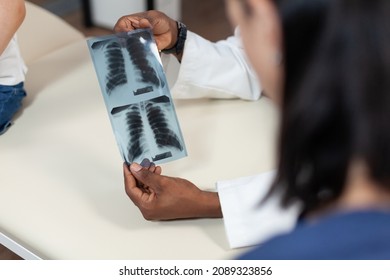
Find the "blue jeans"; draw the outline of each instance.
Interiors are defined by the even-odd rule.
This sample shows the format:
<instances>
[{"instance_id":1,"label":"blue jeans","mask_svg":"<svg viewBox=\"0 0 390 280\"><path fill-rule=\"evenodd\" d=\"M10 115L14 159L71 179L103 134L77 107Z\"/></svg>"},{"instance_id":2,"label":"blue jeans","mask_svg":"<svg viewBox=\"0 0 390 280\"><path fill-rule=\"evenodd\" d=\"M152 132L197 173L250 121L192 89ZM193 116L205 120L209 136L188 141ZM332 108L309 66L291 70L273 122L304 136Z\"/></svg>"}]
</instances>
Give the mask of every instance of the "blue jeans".
<instances>
[{"instance_id":1,"label":"blue jeans","mask_svg":"<svg viewBox=\"0 0 390 280\"><path fill-rule=\"evenodd\" d=\"M0 135L6 132L12 123L12 119L16 112L20 109L22 104L22 100L26 95L26 93L23 86L24 86L23 82L17 85L13 86L8 86L0 85Z\"/></svg>"}]
</instances>

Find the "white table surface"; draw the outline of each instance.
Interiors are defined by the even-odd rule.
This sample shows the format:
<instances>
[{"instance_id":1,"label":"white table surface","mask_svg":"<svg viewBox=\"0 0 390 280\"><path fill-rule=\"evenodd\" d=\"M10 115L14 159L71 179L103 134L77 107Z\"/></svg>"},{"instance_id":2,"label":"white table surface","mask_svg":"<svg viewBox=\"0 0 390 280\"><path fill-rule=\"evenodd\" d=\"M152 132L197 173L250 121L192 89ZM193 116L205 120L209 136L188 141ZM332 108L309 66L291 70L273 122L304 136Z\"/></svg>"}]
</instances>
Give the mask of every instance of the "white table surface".
<instances>
[{"instance_id":1,"label":"white table surface","mask_svg":"<svg viewBox=\"0 0 390 280\"><path fill-rule=\"evenodd\" d=\"M25 103L25 108L9 131L0 137L0 232L16 244L43 259L230 259L243 250L231 250L228 245L222 219L205 219L158 222L146 221L124 192L121 158L112 131L98 84L85 42L80 42L32 63L29 67L27 86L29 96ZM251 175L270 170L274 165L277 112L269 100L264 98L256 102L237 100L176 100L175 104L188 152L188 157L162 166L164 174L189 179L202 189L214 190L216 181Z\"/></svg>"}]
</instances>

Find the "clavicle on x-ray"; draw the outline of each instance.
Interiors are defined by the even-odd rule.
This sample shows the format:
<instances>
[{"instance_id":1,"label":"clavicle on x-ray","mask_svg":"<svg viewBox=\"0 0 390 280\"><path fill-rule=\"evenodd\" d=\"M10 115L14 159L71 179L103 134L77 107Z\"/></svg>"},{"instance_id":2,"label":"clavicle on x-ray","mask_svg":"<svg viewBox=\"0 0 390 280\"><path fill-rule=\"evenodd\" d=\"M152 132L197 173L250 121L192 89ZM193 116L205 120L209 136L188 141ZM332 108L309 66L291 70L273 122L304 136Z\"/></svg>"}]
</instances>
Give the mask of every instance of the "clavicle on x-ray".
<instances>
[{"instance_id":1,"label":"clavicle on x-ray","mask_svg":"<svg viewBox=\"0 0 390 280\"><path fill-rule=\"evenodd\" d=\"M124 160L128 163L136 162L140 163L146 159L152 162L161 163L178 159L187 155L185 146L168 86L158 51L151 32L148 28L130 32L93 38L87 40L90 51L114 133Z\"/></svg>"}]
</instances>

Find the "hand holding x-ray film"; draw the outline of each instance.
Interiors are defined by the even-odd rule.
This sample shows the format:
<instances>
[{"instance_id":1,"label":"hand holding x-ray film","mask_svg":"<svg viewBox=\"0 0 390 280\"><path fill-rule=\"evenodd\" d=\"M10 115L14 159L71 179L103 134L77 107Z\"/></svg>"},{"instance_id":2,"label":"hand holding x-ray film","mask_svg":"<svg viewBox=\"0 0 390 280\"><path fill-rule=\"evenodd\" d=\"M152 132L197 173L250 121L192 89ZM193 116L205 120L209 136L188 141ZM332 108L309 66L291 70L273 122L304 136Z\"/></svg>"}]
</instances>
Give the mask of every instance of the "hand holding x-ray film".
<instances>
[{"instance_id":1,"label":"hand holding x-ray film","mask_svg":"<svg viewBox=\"0 0 390 280\"><path fill-rule=\"evenodd\" d=\"M130 163L135 162L140 163L145 159L157 163L163 163L185 157L187 154L184 142L160 58L152 33L149 29L141 29L135 31L88 39L87 41L111 123L119 148L125 162Z\"/></svg>"}]
</instances>

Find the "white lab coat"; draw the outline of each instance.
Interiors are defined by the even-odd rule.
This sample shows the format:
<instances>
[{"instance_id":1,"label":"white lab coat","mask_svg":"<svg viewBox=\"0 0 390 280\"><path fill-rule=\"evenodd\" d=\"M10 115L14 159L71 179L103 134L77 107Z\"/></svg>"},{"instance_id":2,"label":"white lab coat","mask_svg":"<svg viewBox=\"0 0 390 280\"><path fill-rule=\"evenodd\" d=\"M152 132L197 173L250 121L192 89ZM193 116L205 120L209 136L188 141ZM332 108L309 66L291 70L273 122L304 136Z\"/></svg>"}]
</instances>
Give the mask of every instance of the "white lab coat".
<instances>
[{"instance_id":1,"label":"white lab coat","mask_svg":"<svg viewBox=\"0 0 390 280\"><path fill-rule=\"evenodd\" d=\"M256 100L260 98L261 94L260 85L255 73L248 61L241 43L238 29L235 35L228 38L228 39L213 43L189 31L188 31L186 43L180 68L176 71L172 69L177 61L173 56L162 55L163 63L168 76L176 76L170 79L171 91L175 98L187 99L207 97L212 98L239 98L249 100ZM171 72L179 72L173 74Z\"/></svg>"},{"instance_id":2,"label":"white lab coat","mask_svg":"<svg viewBox=\"0 0 390 280\"><path fill-rule=\"evenodd\" d=\"M177 78L171 90L174 98L240 98L248 100L255 100L261 97L261 89L257 78L245 55L237 28L235 35L219 42L213 43L191 32L188 32L182 62L177 74ZM280 205L280 195L274 195L264 203L260 204L261 199L267 194L276 172L272 171L250 177L240 178L233 180L216 182L223 214L226 233L229 243L232 248L249 246L258 244L277 234L291 230L295 225L299 212L299 205L294 205L287 209L283 209ZM167 70L171 71L170 65L175 58L164 56L163 63Z\"/></svg>"}]
</instances>

